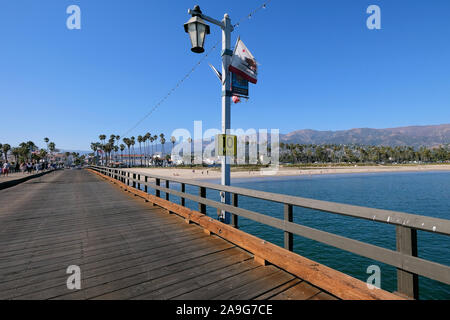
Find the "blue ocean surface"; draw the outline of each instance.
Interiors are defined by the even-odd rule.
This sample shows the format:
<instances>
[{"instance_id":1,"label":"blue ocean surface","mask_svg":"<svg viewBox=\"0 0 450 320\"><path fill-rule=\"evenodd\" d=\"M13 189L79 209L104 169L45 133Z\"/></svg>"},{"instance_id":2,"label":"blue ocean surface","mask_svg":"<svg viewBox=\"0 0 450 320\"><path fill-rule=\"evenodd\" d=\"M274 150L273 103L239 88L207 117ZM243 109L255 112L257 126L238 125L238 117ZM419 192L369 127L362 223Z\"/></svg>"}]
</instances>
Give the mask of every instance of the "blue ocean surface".
<instances>
[{"instance_id":1,"label":"blue ocean surface","mask_svg":"<svg viewBox=\"0 0 450 320\"><path fill-rule=\"evenodd\" d=\"M321 175L240 179L232 179L232 185L240 187L277 193L375 208L391 210L445 219L450 219L450 172L403 172L401 173L378 173ZM294 207L294 222L303 225L394 250L396 249L395 226L383 223L349 217L302 208ZM380 266L381 273L381 288L392 292L396 290L396 271L394 267L298 236L294 236L294 252L364 281L372 274L367 272L367 268L372 265ZM450 237L418 230L418 256L422 258L450 266ZM239 217L239 229L283 247L283 231ZM238 206L283 220L283 205L263 200L240 196ZM450 299L450 286L424 277L419 277L419 291L420 299ZM207 190L207 197L219 202L219 191ZM217 209L207 207L207 214L217 219ZM186 192L198 195L198 187L186 186ZM186 206L198 210L198 204L186 199ZM178 202L179 198L171 196L172 201ZM208 182L220 183L216 179ZM172 187L179 190L175 183Z\"/></svg>"}]
</instances>

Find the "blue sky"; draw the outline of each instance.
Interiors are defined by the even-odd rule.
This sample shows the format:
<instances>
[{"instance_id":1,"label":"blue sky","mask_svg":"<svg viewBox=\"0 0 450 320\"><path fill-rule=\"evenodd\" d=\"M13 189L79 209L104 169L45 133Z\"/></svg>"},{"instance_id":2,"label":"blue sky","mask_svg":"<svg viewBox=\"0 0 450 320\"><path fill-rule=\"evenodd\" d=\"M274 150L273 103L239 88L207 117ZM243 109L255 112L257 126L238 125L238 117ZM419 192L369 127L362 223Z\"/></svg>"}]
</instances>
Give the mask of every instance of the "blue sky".
<instances>
[{"instance_id":1,"label":"blue sky","mask_svg":"<svg viewBox=\"0 0 450 320\"><path fill-rule=\"evenodd\" d=\"M403 0L389 1L342 0L292 1L272 0L266 8L243 22L233 33L233 46L238 34L260 63L258 85L250 85L250 101L232 105L232 128L278 128L282 134L298 129L336 130L360 127L382 128L399 126L450 123L450 1ZM0 142L14 145L30 139L41 145L46 135L61 149L89 149L90 141L96 141L100 133L122 135L149 111L192 67L202 56L190 52L190 43L182 25L188 20L187 9L199 4L205 14L220 19L226 11L234 23L262 4L262 0L228 1L68 0L0 0L0 105L1 111ZM207 63L220 67L220 49L212 53L168 100L128 136L142 134L146 132L170 134L176 128L192 129L194 120L203 120L203 128L220 128L220 85ZM66 8L73 4L79 5L82 13L82 30L66 29ZM381 30L368 30L366 26L367 8L371 3L381 7ZM217 27L212 27L205 45L207 50L221 37Z\"/></svg>"}]
</instances>

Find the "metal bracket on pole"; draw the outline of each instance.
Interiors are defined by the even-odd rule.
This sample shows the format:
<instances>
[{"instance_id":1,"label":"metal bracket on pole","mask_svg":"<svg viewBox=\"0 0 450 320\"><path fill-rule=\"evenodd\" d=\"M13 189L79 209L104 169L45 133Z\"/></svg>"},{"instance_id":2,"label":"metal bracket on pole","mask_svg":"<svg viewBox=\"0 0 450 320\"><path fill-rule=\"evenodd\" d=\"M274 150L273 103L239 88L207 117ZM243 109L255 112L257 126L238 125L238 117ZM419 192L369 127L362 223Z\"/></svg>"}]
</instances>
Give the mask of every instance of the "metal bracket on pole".
<instances>
[{"instance_id":1,"label":"metal bracket on pole","mask_svg":"<svg viewBox=\"0 0 450 320\"><path fill-rule=\"evenodd\" d=\"M195 14L201 18L222 28L223 29L226 27L224 23L222 22L205 15L201 13L199 13L191 9L188 9L188 14L192 15Z\"/></svg>"}]
</instances>

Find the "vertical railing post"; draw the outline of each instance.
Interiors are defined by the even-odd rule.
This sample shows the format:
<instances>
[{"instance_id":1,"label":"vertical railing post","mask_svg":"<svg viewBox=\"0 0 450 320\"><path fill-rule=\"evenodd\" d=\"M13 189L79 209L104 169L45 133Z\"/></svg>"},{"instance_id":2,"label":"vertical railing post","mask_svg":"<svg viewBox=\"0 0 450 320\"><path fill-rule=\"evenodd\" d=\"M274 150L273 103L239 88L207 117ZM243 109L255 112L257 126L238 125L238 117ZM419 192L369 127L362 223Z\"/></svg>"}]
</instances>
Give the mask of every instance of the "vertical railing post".
<instances>
[{"instance_id":1,"label":"vertical railing post","mask_svg":"<svg viewBox=\"0 0 450 320\"><path fill-rule=\"evenodd\" d=\"M160 191L159 189L155 189L155 193L156 197L160 197ZM156 186L160 186L160 179L158 178L156 178Z\"/></svg>"},{"instance_id":2,"label":"vertical railing post","mask_svg":"<svg viewBox=\"0 0 450 320\"><path fill-rule=\"evenodd\" d=\"M147 187L148 180L148 176L145 176L144 181L145 179L145 184L144 189L145 193L148 193L148 185Z\"/></svg>"},{"instance_id":3,"label":"vertical railing post","mask_svg":"<svg viewBox=\"0 0 450 320\"><path fill-rule=\"evenodd\" d=\"M133 183L132 184L133 188L136 188L136 183L135 178L136 180L136 175L134 172L132 176L133 180Z\"/></svg>"},{"instance_id":4,"label":"vertical railing post","mask_svg":"<svg viewBox=\"0 0 450 320\"><path fill-rule=\"evenodd\" d=\"M238 228L238 216L236 214L232 214L231 217L231 223L232 227L237 228ZM232 195L232 204L234 207L238 207L238 194L234 193Z\"/></svg>"},{"instance_id":5,"label":"vertical railing post","mask_svg":"<svg viewBox=\"0 0 450 320\"><path fill-rule=\"evenodd\" d=\"M396 243L397 251L407 255L417 257L417 231L411 228L402 226L396 226ZM397 268L397 292L410 298L417 299L419 298L419 294L418 275L409 272L401 269Z\"/></svg>"},{"instance_id":6,"label":"vertical railing post","mask_svg":"<svg viewBox=\"0 0 450 320\"><path fill-rule=\"evenodd\" d=\"M140 182L141 178L140 174L137 175L138 183L138 189L139 191L141 186Z\"/></svg>"},{"instance_id":7,"label":"vertical railing post","mask_svg":"<svg viewBox=\"0 0 450 320\"><path fill-rule=\"evenodd\" d=\"M293 234L289 232L285 231L284 232L284 248L290 251L293 251ZM292 205L288 204L284 204L284 220L288 222L292 222L293 220L293 209Z\"/></svg>"},{"instance_id":8,"label":"vertical railing post","mask_svg":"<svg viewBox=\"0 0 450 320\"><path fill-rule=\"evenodd\" d=\"M128 170L127 175L127 186L131 185L130 184L130 178L129 180L130 176L130 172Z\"/></svg>"},{"instance_id":9,"label":"vertical railing post","mask_svg":"<svg viewBox=\"0 0 450 320\"><path fill-rule=\"evenodd\" d=\"M180 199L181 203L180 202L181 206L185 206L185 198L181 197ZM185 193L185 184L183 183L181 183L181 192L184 193Z\"/></svg>"},{"instance_id":10,"label":"vertical railing post","mask_svg":"<svg viewBox=\"0 0 450 320\"><path fill-rule=\"evenodd\" d=\"M206 188L204 187L199 187L199 196L203 198L206 198ZM199 212L205 214L206 214L206 205L202 203L199 203Z\"/></svg>"},{"instance_id":11,"label":"vertical railing post","mask_svg":"<svg viewBox=\"0 0 450 320\"><path fill-rule=\"evenodd\" d=\"M165 182L165 186L168 190L170 186L170 184L169 180L166 180ZM167 191L165 194L165 198L168 202L169 200L169 194Z\"/></svg>"}]
</instances>

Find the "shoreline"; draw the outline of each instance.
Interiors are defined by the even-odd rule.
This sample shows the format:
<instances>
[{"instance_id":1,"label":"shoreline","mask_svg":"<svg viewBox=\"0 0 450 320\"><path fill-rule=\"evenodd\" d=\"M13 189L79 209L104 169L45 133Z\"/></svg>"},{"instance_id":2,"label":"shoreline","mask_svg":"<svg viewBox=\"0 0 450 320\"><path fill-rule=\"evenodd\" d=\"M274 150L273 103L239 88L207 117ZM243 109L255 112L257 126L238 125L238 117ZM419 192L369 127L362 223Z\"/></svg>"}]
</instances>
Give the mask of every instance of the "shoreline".
<instances>
[{"instance_id":1,"label":"shoreline","mask_svg":"<svg viewBox=\"0 0 450 320\"><path fill-rule=\"evenodd\" d=\"M279 177L301 177L315 175L342 174L365 173L401 172L421 172L444 171L450 171L450 165L444 164L442 165L408 165L404 166L400 165L396 166L370 166L350 167L346 166L338 167L321 167L304 169L300 168L281 167L276 171L267 170L253 171L246 170L238 171L231 171L231 178L256 178ZM214 179L221 179L221 174L220 170L211 170L211 168L194 168L190 169L170 168L128 168L127 170L139 173L148 173L163 176L197 180Z\"/></svg>"}]
</instances>

